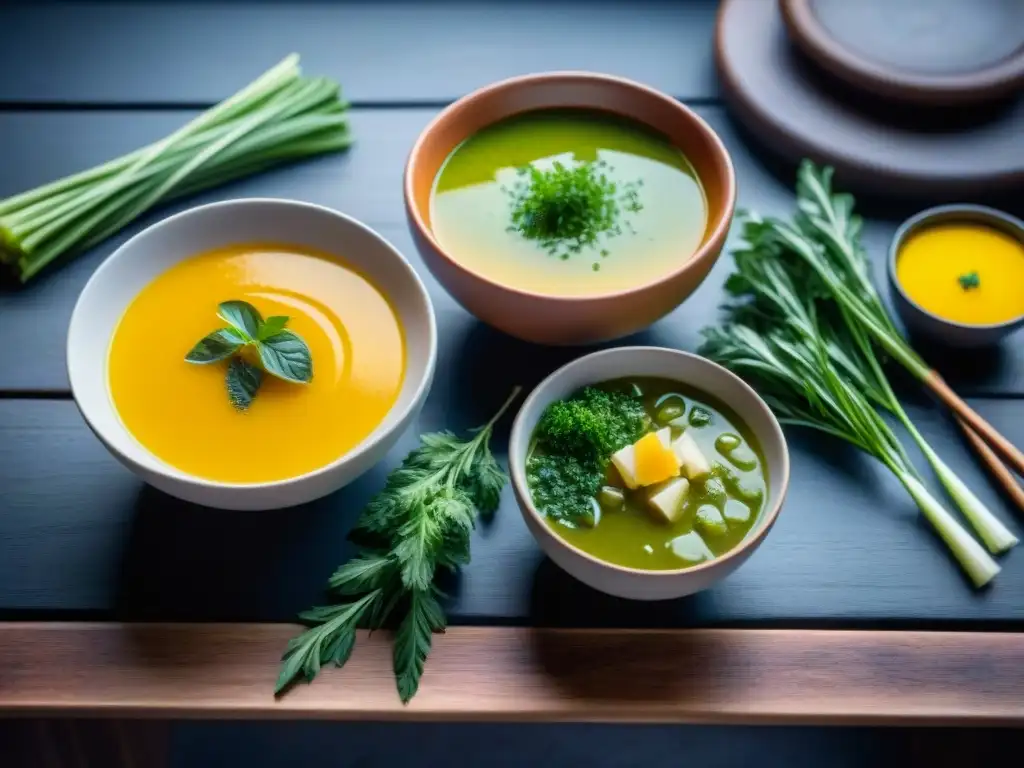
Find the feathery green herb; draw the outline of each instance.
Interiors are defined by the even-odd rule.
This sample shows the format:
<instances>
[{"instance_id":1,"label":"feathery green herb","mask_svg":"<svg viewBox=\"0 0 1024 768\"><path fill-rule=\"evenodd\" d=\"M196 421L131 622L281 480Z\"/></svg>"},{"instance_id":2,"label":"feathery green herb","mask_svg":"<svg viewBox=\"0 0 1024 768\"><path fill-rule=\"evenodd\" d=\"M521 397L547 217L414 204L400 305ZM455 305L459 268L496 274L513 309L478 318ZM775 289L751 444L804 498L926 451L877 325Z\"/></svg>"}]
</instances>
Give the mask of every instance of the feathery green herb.
<instances>
[{"instance_id":1,"label":"feathery green herb","mask_svg":"<svg viewBox=\"0 0 1024 768\"><path fill-rule=\"evenodd\" d=\"M287 644L274 694L280 694L300 679L310 682L324 664L344 665L355 643L357 626L375 629L400 616L394 640L393 661L399 697L406 703L416 694L434 633L444 631L446 620L439 599L444 597L433 582L439 569L454 571L470 561L470 536L479 515L489 516L496 511L506 476L488 447L493 428L520 392L518 386L491 420L466 441L447 431L421 435L421 443L388 478L384 489L371 500L356 524L352 538L367 542L350 561L338 568L329 581L328 592L339 601L333 605L314 608L300 615L300 620L311 626Z\"/></svg>"},{"instance_id":2,"label":"feathery green herb","mask_svg":"<svg viewBox=\"0 0 1024 768\"><path fill-rule=\"evenodd\" d=\"M871 281L868 261L859 241L860 219L852 214L852 197L831 194L831 168L819 171L807 161L801 166L798 185L798 212L791 222L747 216L743 226L744 245L733 254L737 268L725 285L737 301L728 307L729 319L724 327L707 329L701 352L757 383L777 414L788 423L814 428L848 441L871 454L896 474L977 585L985 583L998 572L998 566L924 488L899 440L874 409L878 406L890 412L906 428L942 482L992 552L1002 552L1018 541L937 455L908 418L885 375L874 344L908 366L927 367L898 334Z\"/></svg>"},{"instance_id":3,"label":"feathery green herb","mask_svg":"<svg viewBox=\"0 0 1024 768\"><path fill-rule=\"evenodd\" d=\"M880 417L863 392L843 375L829 355L826 342L816 327L811 337L797 336L785 328L758 327L737 321L718 328L705 328L701 353L752 381L783 423L815 429L850 443L874 457L895 475L949 548L975 586L983 586L999 572L999 566L925 487L887 423Z\"/></svg>"},{"instance_id":4,"label":"feathery green herb","mask_svg":"<svg viewBox=\"0 0 1024 768\"><path fill-rule=\"evenodd\" d=\"M593 526L595 522L591 501L601 485L609 458L614 452L635 441L651 426L641 399L628 392L608 391L592 387L585 387L570 398L553 402L547 407L538 424L527 465L527 472L534 502L545 515L571 525Z\"/></svg>"},{"instance_id":5,"label":"feathery green herb","mask_svg":"<svg viewBox=\"0 0 1024 768\"><path fill-rule=\"evenodd\" d=\"M586 249L595 249L605 239L622 234L624 214L642 211L639 195L642 180L628 183L621 188L607 176L611 169L603 160L582 162L569 167L556 160L548 170L529 165L519 169L519 179L507 192L511 200L511 224L509 229L536 243L550 255L565 259ZM608 251L601 249L600 256L608 256Z\"/></svg>"},{"instance_id":6,"label":"feathery green herb","mask_svg":"<svg viewBox=\"0 0 1024 768\"><path fill-rule=\"evenodd\" d=\"M627 392L608 391L594 387L584 387L570 398L553 402L546 409L537 427L536 438L549 450L584 457L593 456L605 460L613 453L638 439L651 425L641 399Z\"/></svg>"},{"instance_id":7,"label":"feathery green herb","mask_svg":"<svg viewBox=\"0 0 1024 768\"><path fill-rule=\"evenodd\" d=\"M246 87L161 140L102 165L0 201L0 265L8 264L23 282L61 256L85 250L115 234L157 204L180 198L289 162L347 148L351 141L339 86L328 79L302 77L299 57L294 53Z\"/></svg>"},{"instance_id":8,"label":"feathery green herb","mask_svg":"<svg viewBox=\"0 0 1024 768\"><path fill-rule=\"evenodd\" d=\"M959 276L958 281L959 284L964 291L975 289L980 287L980 278L976 270Z\"/></svg>"},{"instance_id":9,"label":"feathery green herb","mask_svg":"<svg viewBox=\"0 0 1024 768\"><path fill-rule=\"evenodd\" d=\"M284 380L296 383L308 383L313 376L312 356L304 340L293 332L284 328L290 318L283 316L274 316L264 320L256 308L244 301L232 300L219 304L218 315L229 326L212 332L198 342L185 357L186 362L203 365L230 359L226 377L226 388L231 403L240 411L248 410L261 385L264 371ZM237 355L246 347L254 348L263 367L263 371Z\"/></svg>"}]
</instances>

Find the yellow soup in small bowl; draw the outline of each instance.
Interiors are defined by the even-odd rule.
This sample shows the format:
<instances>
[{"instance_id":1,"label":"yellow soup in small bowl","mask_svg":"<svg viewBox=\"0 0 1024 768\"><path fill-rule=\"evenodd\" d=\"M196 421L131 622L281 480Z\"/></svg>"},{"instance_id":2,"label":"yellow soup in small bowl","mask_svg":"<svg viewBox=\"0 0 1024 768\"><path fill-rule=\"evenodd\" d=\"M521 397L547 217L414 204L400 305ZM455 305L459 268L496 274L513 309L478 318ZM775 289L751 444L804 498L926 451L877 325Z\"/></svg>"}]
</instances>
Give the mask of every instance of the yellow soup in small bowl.
<instances>
[{"instance_id":1,"label":"yellow soup in small bowl","mask_svg":"<svg viewBox=\"0 0 1024 768\"><path fill-rule=\"evenodd\" d=\"M899 249L896 261L896 278L908 297L926 311L953 322L972 325L990 325L1008 322L1024 315L1024 244L1009 233L976 221L951 221L930 224L909 235Z\"/></svg>"},{"instance_id":2,"label":"yellow soup in small bowl","mask_svg":"<svg viewBox=\"0 0 1024 768\"><path fill-rule=\"evenodd\" d=\"M401 393L406 364L406 339L395 308L371 280L333 255L277 243L248 243L201 253L176 264L147 285L129 305L114 332L109 348L108 371L109 392L123 425L140 444L165 463L191 475L222 483L267 483L300 476L331 463L358 445L383 421ZM237 357L257 368L260 363L253 344L240 348L234 355L203 365L190 364L185 357L199 340L227 324L218 315L218 306L225 301L247 302L264 318L287 317L287 329L302 339L308 347L313 373L307 384L263 374L256 396L243 411L229 398L226 381L231 360Z\"/></svg>"}]
</instances>

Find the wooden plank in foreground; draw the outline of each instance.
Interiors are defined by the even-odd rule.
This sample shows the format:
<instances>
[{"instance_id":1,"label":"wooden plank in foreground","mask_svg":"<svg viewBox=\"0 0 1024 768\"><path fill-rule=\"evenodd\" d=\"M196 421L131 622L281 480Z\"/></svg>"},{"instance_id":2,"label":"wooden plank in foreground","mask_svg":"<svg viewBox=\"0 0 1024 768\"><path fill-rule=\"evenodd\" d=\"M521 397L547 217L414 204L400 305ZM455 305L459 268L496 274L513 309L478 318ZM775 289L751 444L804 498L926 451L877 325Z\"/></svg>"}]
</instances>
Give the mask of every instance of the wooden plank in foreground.
<instances>
[{"instance_id":1,"label":"wooden plank in foreground","mask_svg":"<svg viewBox=\"0 0 1024 768\"><path fill-rule=\"evenodd\" d=\"M752 723L757 724L1024 725L1024 635L1008 633L879 632L799 630L535 630L519 628L456 628L437 638L418 696L405 708L397 700L391 671L390 640L384 633L361 637L353 657L343 670L328 670L312 685L299 687L277 702L270 694L282 648L296 629L291 625L0 623L0 714L19 715L228 718Z\"/></svg>"}]
</instances>

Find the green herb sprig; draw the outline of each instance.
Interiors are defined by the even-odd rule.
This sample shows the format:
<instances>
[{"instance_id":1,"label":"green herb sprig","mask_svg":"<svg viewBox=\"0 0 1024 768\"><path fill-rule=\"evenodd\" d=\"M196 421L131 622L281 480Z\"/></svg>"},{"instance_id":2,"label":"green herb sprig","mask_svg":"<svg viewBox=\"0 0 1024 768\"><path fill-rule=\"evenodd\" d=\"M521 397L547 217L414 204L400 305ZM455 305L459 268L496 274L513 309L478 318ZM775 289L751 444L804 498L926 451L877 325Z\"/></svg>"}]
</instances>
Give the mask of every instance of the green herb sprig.
<instances>
[{"instance_id":1,"label":"green herb sprig","mask_svg":"<svg viewBox=\"0 0 1024 768\"><path fill-rule=\"evenodd\" d=\"M980 287L980 278L977 271L971 271L971 272L963 274L958 277L958 282L961 288L965 291L978 288Z\"/></svg>"},{"instance_id":2,"label":"green herb sprig","mask_svg":"<svg viewBox=\"0 0 1024 768\"><path fill-rule=\"evenodd\" d=\"M433 582L439 570L454 571L470 561L470 534L479 515L493 515L507 477L490 451L489 443L493 428L522 390L517 387L491 420L466 441L447 431L421 435L420 443L390 475L383 490L370 501L355 526L351 537L367 542L350 561L338 568L329 581L328 591L338 602L301 613L299 619L310 627L290 641L286 647L275 691L278 696L300 679L310 682L325 664L345 665L355 644L357 627L379 628L393 616L401 616L394 638L393 663L399 696L406 703L416 694L435 631L443 632L447 621L439 600L443 595Z\"/></svg>"},{"instance_id":3,"label":"green herb sprig","mask_svg":"<svg viewBox=\"0 0 1024 768\"><path fill-rule=\"evenodd\" d=\"M745 323L736 323L717 328L705 328L701 353L750 380L784 423L813 428L852 444L875 458L894 474L914 500L924 516L934 527L975 586L983 586L998 574L1000 566L927 489L908 460L892 430L857 386L846 378L829 357L825 340L818 332L811 338L799 337L781 328L754 327Z\"/></svg>"},{"instance_id":4,"label":"green herb sprig","mask_svg":"<svg viewBox=\"0 0 1024 768\"><path fill-rule=\"evenodd\" d=\"M854 215L851 196L832 193L830 168L820 170L807 161L800 168L797 187L798 212L791 220L765 219L747 214L742 228L743 246L733 254L736 268L725 284L734 301L728 308L729 320L723 327L705 329L702 353L758 384L761 392L784 422L814 428L845 440L876 457L898 477L978 587L994 577L999 567L924 487L900 442L875 408L887 410L904 426L948 492L993 554L1015 546L1017 538L999 521L928 444L903 409L882 368L881 354L886 353L917 375L928 368L898 333L871 280L868 260L860 242L861 219Z\"/></svg>"},{"instance_id":5,"label":"green herb sprig","mask_svg":"<svg viewBox=\"0 0 1024 768\"><path fill-rule=\"evenodd\" d=\"M313 372L312 356L306 343L300 336L285 328L289 318L285 316L272 316L264 320L257 309L246 301L232 300L219 304L218 315L228 326L211 332L197 343L185 357L186 362L203 365L230 359L226 375L226 389L231 403L240 411L248 409L262 384L264 371L278 378L291 382L305 384L312 380ZM246 347L252 347L257 353L262 369L237 355Z\"/></svg>"},{"instance_id":6,"label":"green herb sprig","mask_svg":"<svg viewBox=\"0 0 1024 768\"><path fill-rule=\"evenodd\" d=\"M623 212L636 213L643 209L638 193L643 180L625 184L622 189L607 176L612 169L602 160L584 162L571 166L555 161L549 170L526 165L518 170L519 180L505 191L511 199L511 223L508 229L536 243L551 256L567 259L587 248L596 248L600 240L622 235ZM601 249L600 256L607 256L609 251Z\"/></svg>"},{"instance_id":7,"label":"green herb sprig","mask_svg":"<svg viewBox=\"0 0 1024 768\"><path fill-rule=\"evenodd\" d=\"M593 527L596 523L591 499L597 495L611 454L638 439L652 425L640 398L629 392L608 391L592 387L586 387L568 399L556 401L547 407L536 428L534 442L527 460L527 475L534 502L546 516L571 527Z\"/></svg>"}]
</instances>

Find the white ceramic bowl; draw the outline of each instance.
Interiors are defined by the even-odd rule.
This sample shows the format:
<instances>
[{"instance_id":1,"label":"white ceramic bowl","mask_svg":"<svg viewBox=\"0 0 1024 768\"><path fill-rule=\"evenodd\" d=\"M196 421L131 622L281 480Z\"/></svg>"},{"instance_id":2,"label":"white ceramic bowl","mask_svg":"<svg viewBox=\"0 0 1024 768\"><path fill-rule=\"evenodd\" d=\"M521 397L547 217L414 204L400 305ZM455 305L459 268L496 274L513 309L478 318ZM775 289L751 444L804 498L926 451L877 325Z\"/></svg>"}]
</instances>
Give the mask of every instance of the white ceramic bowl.
<instances>
[{"instance_id":1,"label":"white ceramic bowl","mask_svg":"<svg viewBox=\"0 0 1024 768\"><path fill-rule=\"evenodd\" d=\"M73 396L88 425L117 459L148 483L165 492L188 501L218 508L248 510L277 508L306 502L338 490L377 463L419 413L432 381L436 356L436 326L432 304L421 280L398 250L363 223L328 208L295 201L268 199L243 199L200 206L170 217L146 229L121 246L95 272L83 290L73 312L68 335L67 365ZM261 241L285 242L339 255L371 279L395 306L406 335L407 366L399 398L380 425L356 447L333 462L307 474L275 482L240 484L215 482L185 473L156 458L125 429L115 409L108 389L107 364L109 344L118 321L140 290L168 268L197 253L233 244Z\"/></svg>"},{"instance_id":2,"label":"white ceramic bowl","mask_svg":"<svg viewBox=\"0 0 1024 768\"><path fill-rule=\"evenodd\" d=\"M786 493L790 474L788 449L780 425L766 404L749 385L724 368L704 358L681 351L655 347L624 347L606 350L582 357L557 370L534 389L520 410L512 429L509 448L509 464L514 490L526 524L546 554L560 567L589 586L615 596L641 600L655 600L681 597L708 588L743 564L762 542L777 517ZM627 376L649 376L674 380L710 394L730 406L755 435L765 456L768 476L768 495L758 521L740 545L719 558L690 568L658 571L633 569L604 562L570 544L553 532L532 502L525 475L525 462L532 434L546 407L552 402L565 398L581 387Z\"/></svg>"}]
</instances>

